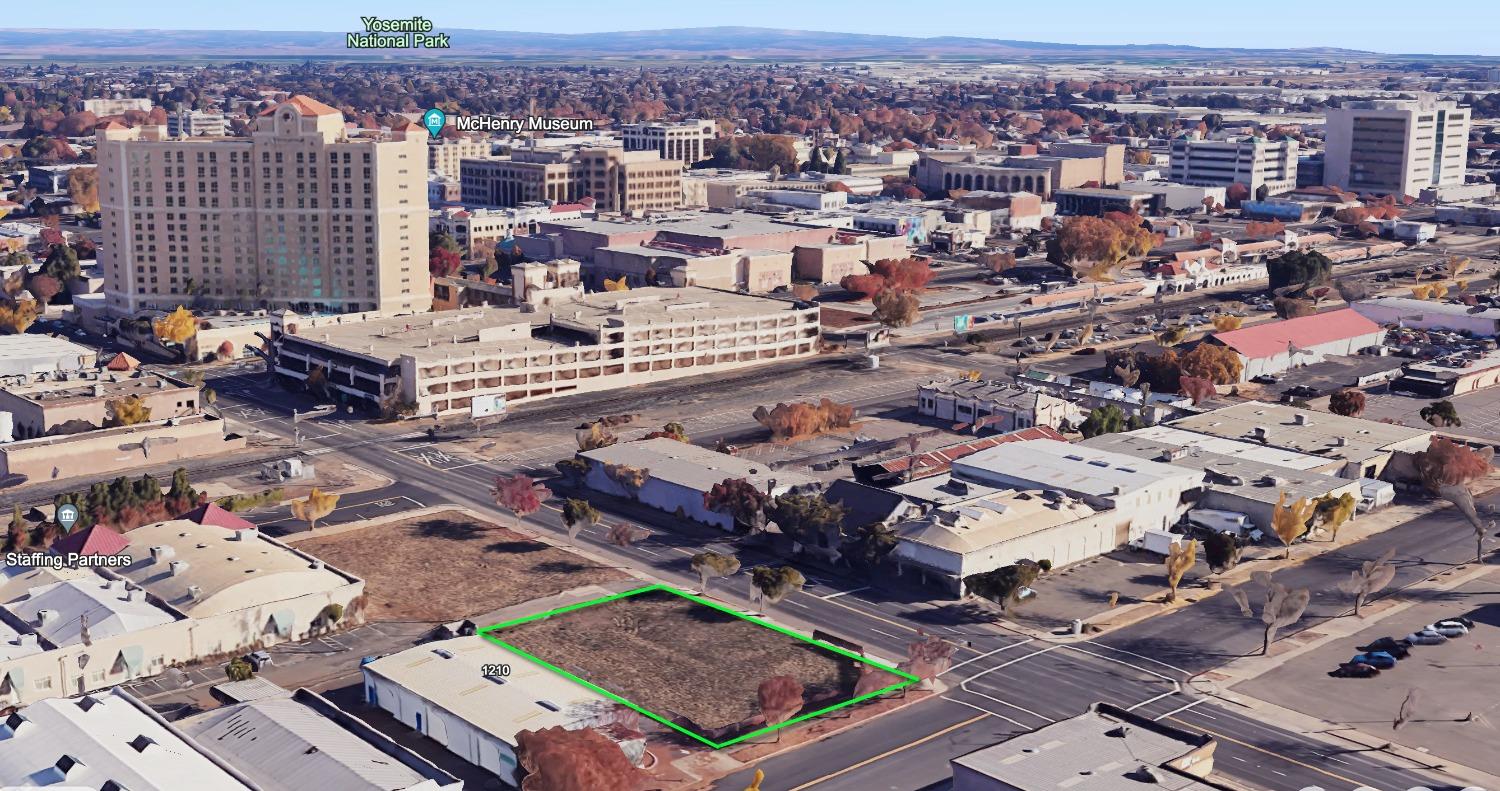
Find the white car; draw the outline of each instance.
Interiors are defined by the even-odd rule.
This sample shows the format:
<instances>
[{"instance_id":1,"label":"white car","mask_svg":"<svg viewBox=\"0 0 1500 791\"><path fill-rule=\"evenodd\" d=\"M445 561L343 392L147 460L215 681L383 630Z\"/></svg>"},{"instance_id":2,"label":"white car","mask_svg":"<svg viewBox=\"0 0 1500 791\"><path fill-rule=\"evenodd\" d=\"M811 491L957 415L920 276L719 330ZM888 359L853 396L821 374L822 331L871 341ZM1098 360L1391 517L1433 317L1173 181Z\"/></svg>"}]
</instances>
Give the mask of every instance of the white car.
<instances>
[{"instance_id":1,"label":"white car","mask_svg":"<svg viewBox=\"0 0 1500 791\"><path fill-rule=\"evenodd\" d=\"M1430 630L1420 630L1420 631L1407 635L1405 639L1409 641L1414 645L1437 645L1446 642L1447 638L1437 632Z\"/></svg>"},{"instance_id":2,"label":"white car","mask_svg":"<svg viewBox=\"0 0 1500 791\"><path fill-rule=\"evenodd\" d=\"M1468 634L1468 629L1459 623L1451 621L1442 621L1424 627L1423 631L1432 631L1441 635L1446 638L1453 638L1466 635Z\"/></svg>"}]
</instances>

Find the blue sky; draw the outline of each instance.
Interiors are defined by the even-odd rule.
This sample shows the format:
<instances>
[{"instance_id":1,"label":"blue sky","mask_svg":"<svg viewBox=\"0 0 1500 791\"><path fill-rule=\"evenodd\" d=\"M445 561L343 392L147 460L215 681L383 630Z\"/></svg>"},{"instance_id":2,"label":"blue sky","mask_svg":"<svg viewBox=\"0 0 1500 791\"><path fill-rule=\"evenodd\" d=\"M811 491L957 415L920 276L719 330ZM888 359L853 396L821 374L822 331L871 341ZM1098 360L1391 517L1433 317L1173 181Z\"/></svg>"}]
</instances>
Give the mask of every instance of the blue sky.
<instances>
[{"instance_id":1,"label":"blue sky","mask_svg":"<svg viewBox=\"0 0 1500 791\"><path fill-rule=\"evenodd\" d=\"M727 25L924 36L954 35L1085 44L1167 43L1243 47L1333 46L1383 52L1500 55L1500 0L1401 0L1163 0L1129 3L1118 0L1066 0L1059 2L988 0L952 0L930 4L890 0L686 0L680 2L603 0L459 2L259 0L233 3L175 0L73 0L63 13L47 3L13 3L3 12L7 27L64 27L355 31L361 15L402 16L423 13L440 29L471 28L549 32L594 32Z\"/></svg>"}]
</instances>

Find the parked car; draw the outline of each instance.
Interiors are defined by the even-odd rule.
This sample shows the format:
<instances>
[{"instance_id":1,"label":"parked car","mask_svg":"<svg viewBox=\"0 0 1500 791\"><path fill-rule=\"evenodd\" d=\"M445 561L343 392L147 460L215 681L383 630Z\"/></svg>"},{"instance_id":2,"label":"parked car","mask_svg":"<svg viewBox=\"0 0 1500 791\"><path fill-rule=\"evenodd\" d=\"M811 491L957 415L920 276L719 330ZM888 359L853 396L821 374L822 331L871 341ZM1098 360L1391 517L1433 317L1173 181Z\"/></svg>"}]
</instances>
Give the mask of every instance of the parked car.
<instances>
[{"instance_id":1,"label":"parked car","mask_svg":"<svg viewBox=\"0 0 1500 791\"><path fill-rule=\"evenodd\" d=\"M1286 390L1284 393L1296 397L1313 397L1318 395L1318 390L1308 385L1296 385Z\"/></svg>"},{"instance_id":2,"label":"parked car","mask_svg":"<svg viewBox=\"0 0 1500 791\"><path fill-rule=\"evenodd\" d=\"M1264 384L1275 384L1279 382L1279 378L1270 374L1262 374L1252 378L1251 381L1255 383Z\"/></svg>"},{"instance_id":3,"label":"parked car","mask_svg":"<svg viewBox=\"0 0 1500 791\"><path fill-rule=\"evenodd\" d=\"M1388 282L1391 280L1391 276L1387 273L1383 272L1376 275L1375 280L1378 282Z\"/></svg>"},{"instance_id":4,"label":"parked car","mask_svg":"<svg viewBox=\"0 0 1500 791\"><path fill-rule=\"evenodd\" d=\"M1447 638L1437 632L1429 630L1423 630L1413 633L1406 638L1416 645L1438 645L1446 642Z\"/></svg>"},{"instance_id":5,"label":"parked car","mask_svg":"<svg viewBox=\"0 0 1500 791\"><path fill-rule=\"evenodd\" d=\"M1351 658L1350 663L1366 664L1381 670L1393 668L1397 663L1397 659L1388 652L1377 651L1358 654Z\"/></svg>"},{"instance_id":6,"label":"parked car","mask_svg":"<svg viewBox=\"0 0 1500 791\"><path fill-rule=\"evenodd\" d=\"M1358 649L1367 653L1384 653L1389 654L1397 660L1404 660L1410 656L1410 648L1395 642L1387 646L1371 648L1369 646Z\"/></svg>"},{"instance_id":7,"label":"parked car","mask_svg":"<svg viewBox=\"0 0 1500 791\"><path fill-rule=\"evenodd\" d=\"M1456 617L1441 620L1439 623L1456 623L1461 625L1471 631L1475 628L1475 622L1468 618L1460 616Z\"/></svg>"},{"instance_id":8,"label":"parked car","mask_svg":"<svg viewBox=\"0 0 1500 791\"><path fill-rule=\"evenodd\" d=\"M1328 676L1339 678L1371 678L1379 675L1379 669L1370 665L1362 663L1347 663L1339 665L1336 670L1329 672Z\"/></svg>"},{"instance_id":9,"label":"parked car","mask_svg":"<svg viewBox=\"0 0 1500 791\"><path fill-rule=\"evenodd\" d=\"M1075 350L1070 353L1073 355L1093 355L1098 353L1098 348L1093 346L1087 346Z\"/></svg>"},{"instance_id":10,"label":"parked car","mask_svg":"<svg viewBox=\"0 0 1500 791\"><path fill-rule=\"evenodd\" d=\"M1395 653L1393 649L1406 650L1413 645L1412 641L1406 638L1394 638L1388 636L1377 639L1363 646L1357 647L1361 652L1376 651L1386 651L1391 652L1399 657L1401 655Z\"/></svg>"},{"instance_id":11,"label":"parked car","mask_svg":"<svg viewBox=\"0 0 1500 791\"><path fill-rule=\"evenodd\" d=\"M1460 623L1449 621L1442 621L1423 628L1427 630L1433 631L1447 638L1454 638L1467 635L1469 630Z\"/></svg>"}]
</instances>

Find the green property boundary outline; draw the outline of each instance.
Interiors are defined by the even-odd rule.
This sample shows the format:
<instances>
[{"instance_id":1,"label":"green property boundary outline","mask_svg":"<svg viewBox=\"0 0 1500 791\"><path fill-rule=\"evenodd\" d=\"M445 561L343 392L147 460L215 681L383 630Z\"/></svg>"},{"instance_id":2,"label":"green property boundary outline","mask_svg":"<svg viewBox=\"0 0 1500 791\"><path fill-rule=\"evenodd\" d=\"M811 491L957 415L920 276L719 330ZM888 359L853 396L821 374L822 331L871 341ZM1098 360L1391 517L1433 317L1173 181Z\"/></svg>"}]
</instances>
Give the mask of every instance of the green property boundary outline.
<instances>
[{"instance_id":1,"label":"green property boundary outline","mask_svg":"<svg viewBox=\"0 0 1500 791\"><path fill-rule=\"evenodd\" d=\"M714 749L719 749L802 722L917 683L921 680L912 674L874 661L834 645L802 635L758 617L747 615L724 605L665 584L654 584L561 607L482 628L479 632L485 639L648 717ZM903 680L897 683L842 702L800 715L778 724L761 728L724 742L717 742L679 725L619 695L605 689L498 638L493 634L504 629L541 619L654 591L663 591L725 613L897 676Z\"/></svg>"}]
</instances>

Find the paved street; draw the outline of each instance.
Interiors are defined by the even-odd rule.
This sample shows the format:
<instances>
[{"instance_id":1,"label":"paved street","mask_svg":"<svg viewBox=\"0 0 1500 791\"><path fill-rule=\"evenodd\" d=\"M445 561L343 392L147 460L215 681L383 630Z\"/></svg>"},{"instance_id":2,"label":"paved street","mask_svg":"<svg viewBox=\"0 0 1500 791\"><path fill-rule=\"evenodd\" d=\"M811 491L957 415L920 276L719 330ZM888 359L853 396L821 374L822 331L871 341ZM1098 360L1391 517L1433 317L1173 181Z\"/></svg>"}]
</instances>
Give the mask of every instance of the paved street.
<instances>
[{"instance_id":1,"label":"paved street","mask_svg":"<svg viewBox=\"0 0 1500 791\"><path fill-rule=\"evenodd\" d=\"M805 590L775 607L776 620L807 632L818 627L865 646L871 654L898 661L920 628L959 644L954 666L943 678L952 688L942 696L860 728L762 763L776 788L909 789L937 783L947 776L946 758L1080 712L1101 699L1220 737L1219 772L1251 786L1276 791L1290 787L1403 789L1442 781L1377 753L1346 752L1257 721L1226 703L1201 699L1181 688L1190 674L1260 645L1258 629L1248 628L1238 611L1225 612L1226 595L1100 639L1062 646L1007 632L969 604L925 601L925 595L866 587L865 581L814 571ZM395 494L429 505L446 502L494 513L488 492L495 475L511 468L494 462L450 464L422 457L420 433L320 417L308 423L303 450L312 455L337 449L353 461L399 481L400 490L364 493L372 498ZM1445 512L1419 526L1407 526L1286 573L1323 591L1352 564L1393 544L1408 552L1400 581L1410 581L1445 563L1458 561L1461 546L1473 551L1471 533ZM587 529L581 537L593 551L688 589L697 587L687 559L711 541L734 543L734 538L692 527L665 530L646 519L652 536L631 547L615 547L604 540L608 524ZM717 583L712 594L749 612L745 571L737 578ZM563 535L560 516L550 507L526 520L531 529ZM775 559L753 546L735 547L745 569ZM278 434L289 430L286 420L255 416L257 426ZM219 401L227 413L241 405L240 394L229 390ZM743 789L746 777L729 777L719 788ZM1313 612L1326 612L1338 605L1320 597ZM326 682L331 686L346 683L358 671L351 665L347 677ZM1431 559L1420 561L1410 550L1418 545ZM275 410L262 399L257 408Z\"/></svg>"}]
</instances>

